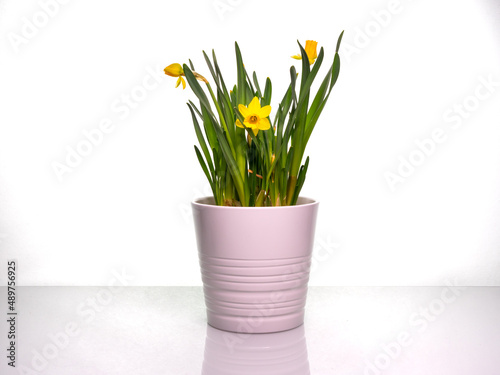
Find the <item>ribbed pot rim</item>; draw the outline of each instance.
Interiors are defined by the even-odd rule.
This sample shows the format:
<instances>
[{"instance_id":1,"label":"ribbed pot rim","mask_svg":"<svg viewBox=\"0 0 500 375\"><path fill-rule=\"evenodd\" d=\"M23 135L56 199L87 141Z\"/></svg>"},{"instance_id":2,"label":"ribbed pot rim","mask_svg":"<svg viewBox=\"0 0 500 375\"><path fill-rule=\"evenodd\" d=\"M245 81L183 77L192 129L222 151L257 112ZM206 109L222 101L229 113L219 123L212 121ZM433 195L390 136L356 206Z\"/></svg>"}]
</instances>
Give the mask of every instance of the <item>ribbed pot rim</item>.
<instances>
[{"instance_id":1,"label":"ribbed pot rim","mask_svg":"<svg viewBox=\"0 0 500 375\"><path fill-rule=\"evenodd\" d=\"M215 205L215 202L213 196L206 196L195 199L191 202L193 206L204 207L211 207L212 209L223 210L292 210L312 206L319 205L319 201L306 197L299 197L297 202L302 202L292 206L277 206L255 207L243 207L225 206L221 206Z\"/></svg>"}]
</instances>

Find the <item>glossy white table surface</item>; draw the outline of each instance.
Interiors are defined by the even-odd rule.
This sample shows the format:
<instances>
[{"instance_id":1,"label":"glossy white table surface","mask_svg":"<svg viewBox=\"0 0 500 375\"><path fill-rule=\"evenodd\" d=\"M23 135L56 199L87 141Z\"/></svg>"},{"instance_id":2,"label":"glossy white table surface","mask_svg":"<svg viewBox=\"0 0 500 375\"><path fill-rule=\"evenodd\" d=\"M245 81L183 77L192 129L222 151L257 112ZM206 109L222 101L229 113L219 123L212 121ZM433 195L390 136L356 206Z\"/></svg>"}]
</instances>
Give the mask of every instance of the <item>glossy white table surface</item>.
<instances>
[{"instance_id":1,"label":"glossy white table surface","mask_svg":"<svg viewBox=\"0 0 500 375\"><path fill-rule=\"evenodd\" d=\"M500 288L494 287L311 287L309 291L305 325L294 330L275 334L240 335L216 330L206 324L202 287L124 287L110 289L106 287L18 287L16 334L16 369L7 366L6 350L0 357L0 374L96 375L100 374L141 375L223 375L227 374L320 375L378 375L383 374L414 375L500 375ZM4 317L1 326L2 349L7 346L6 287L1 287L1 297Z\"/></svg>"}]
</instances>

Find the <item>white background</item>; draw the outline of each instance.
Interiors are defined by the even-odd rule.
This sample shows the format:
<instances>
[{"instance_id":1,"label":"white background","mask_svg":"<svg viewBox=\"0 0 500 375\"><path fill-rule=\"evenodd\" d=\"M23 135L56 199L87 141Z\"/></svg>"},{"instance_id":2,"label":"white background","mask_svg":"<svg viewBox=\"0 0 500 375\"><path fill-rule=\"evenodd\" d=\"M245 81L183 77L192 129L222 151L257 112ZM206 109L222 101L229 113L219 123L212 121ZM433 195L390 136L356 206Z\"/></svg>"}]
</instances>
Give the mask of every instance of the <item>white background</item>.
<instances>
[{"instance_id":1,"label":"white background","mask_svg":"<svg viewBox=\"0 0 500 375\"><path fill-rule=\"evenodd\" d=\"M297 63L289 56L298 53L297 40L316 39L326 50L326 60L331 61L338 33L345 30L340 79L307 147L311 162L303 194L321 201L311 285L442 285L449 279L465 285L500 285L500 114L499 110L500 86L492 89L488 99L471 99L482 80L500 81L499 2L492 0L401 0L395 8L390 1L307 1L221 0L217 11L212 0L162 1L71 1L44 11L39 1L0 0L0 261L15 257L19 264L19 280L22 285L103 285L111 278L114 270L124 270L134 277L133 285L201 285L189 201L210 191L193 152L195 136L186 103L195 96L188 90L174 89L175 79L162 74L164 66L191 58L198 72L210 76L200 51L215 48L227 84L235 84L234 40L239 42L248 71L256 71L262 83L267 76L273 79L274 109L288 85L290 64ZM415 141L429 138L437 128L443 129L445 139L393 192L383 175L387 172L397 173L401 155L406 160L417 148ZM76 149L85 138L82 132L97 129L104 119L110 119L112 131L60 181L53 169L54 162L65 164L69 148ZM123 95L146 93L130 112L121 111ZM447 121L442 116L464 103L470 110L455 122ZM25 22L36 22L35 30Z\"/></svg>"}]
</instances>

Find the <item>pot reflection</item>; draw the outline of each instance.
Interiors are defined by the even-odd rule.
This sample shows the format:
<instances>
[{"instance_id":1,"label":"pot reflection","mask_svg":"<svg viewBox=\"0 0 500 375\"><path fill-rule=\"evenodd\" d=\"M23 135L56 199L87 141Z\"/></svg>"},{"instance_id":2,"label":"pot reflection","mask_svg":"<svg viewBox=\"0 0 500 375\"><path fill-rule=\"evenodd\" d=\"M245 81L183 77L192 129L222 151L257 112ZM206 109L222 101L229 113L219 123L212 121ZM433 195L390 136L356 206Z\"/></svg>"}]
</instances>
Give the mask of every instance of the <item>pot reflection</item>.
<instances>
[{"instance_id":1,"label":"pot reflection","mask_svg":"<svg viewBox=\"0 0 500 375\"><path fill-rule=\"evenodd\" d=\"M291 330L277 333L259 334L245 334L222 331L207 325L207 332L202 375L309 375L310 373L304 329L304 325Z\"/></svg>"}]
</instances>

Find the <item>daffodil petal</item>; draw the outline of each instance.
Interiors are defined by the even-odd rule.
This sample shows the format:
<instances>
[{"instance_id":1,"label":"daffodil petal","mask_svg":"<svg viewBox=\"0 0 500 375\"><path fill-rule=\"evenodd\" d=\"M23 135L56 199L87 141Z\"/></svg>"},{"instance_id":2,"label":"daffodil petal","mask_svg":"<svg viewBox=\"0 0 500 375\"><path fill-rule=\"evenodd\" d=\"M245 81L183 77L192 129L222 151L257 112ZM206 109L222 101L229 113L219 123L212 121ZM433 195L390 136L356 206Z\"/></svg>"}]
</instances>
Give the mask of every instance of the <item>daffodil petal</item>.
<instances>
[{"instance_id":1,"label":"daffodil petal","mask_svg":"<svg viewBox=\"0 0 500 375\"><path fill-rule=\"evenodd\" d=\"M251 114L258 113L256 112L260 111L261 107L258 97L254 97L248 106L248 112Z\"/></svg>"},{"instance_id":2,"label":"daffodil petal","mask_svg":"<svg viewBox=\"0 0 500 375\"><path fill-rule=\"evenodd\" d=\"M270 115L271 111L271 107L272 106L268 105L261 108L258 114L260 118L266 118Z\"/></svg>"},{"instance_id":3,"label":"daffodil petal","mask_svg":"<svg viewBox=\"0 0 500 375\"><path fill-rule=\"evenodd\" d=\"M258 124L258 129L263 130L267 130L271 127L270 124L269 120L266 118L261 118Z\"/></svg>"},{"instance_id":4,"label":"daffodil petal","mask_svg":"<svg viewBox=\"0 0 500 375\"><path fill-rule=\"evenodd\" d=\"M295 56L290 56L293 58L297 60L301 60L302 58L302 56L300 55L293 55Z\"/></svg>"},{"instance_id":5,"label":"daffodil petal","mask_svg":"<svg viewBox=\"0 0 500 375\"><path fill-rule=\"evenodd\" d=\"M244 128L244 127L238 118L236 121L236 126L240 128Z\"/></svg>"},{"instance_id":6,"label":"daffodil petal","mask_svg":"<svg viewBox=\"0 0 500 375\"><path fill-rule=\"evenodd\" d=\"M175 89L176 88L181 84L181 77L179 77L176 83Z\"/></svg>"},{"instance_id":7,"label":"daffodil petal","mask_svg":"<svg viewBox=\"0 0 500 375\"><path fill-rule=\"evenodd\" d=\"M181 65L177 63L175 63L168 66L164 69L165 74L174 77L178 77L182 75L184 75L184 73Z\"/></svg>"},{"instance_id":8,"label":"daffodil petal","mask_svg":"<svg viewBox=\"0 0 500 375\"><path fill-rule=\"evenodd\" d=\"M304 49L308 57L308 59L311 66L315 61L317 57L317 42L313 40L306 40L306 44Z\"/></svg>"},{"instance_id":9,"label":"daffodil petal","mask_svg":"<svg viewBox=\"0 0 500 375\"><path fill-rule=\"evenodd\" d=\"M184 90L186 87L186 83L183 77L179 77L181 80L183 87Z\"/></svg>"},{"instance_id":10,"label":"daffodil petal","mask_svg":"<svg viewBox=\"0 0 500 375\"><path fill-rule=\"evenodd\" d=\"M248 108L245 106L241 104L239 104L238 107L238 109L241 115L246 118L246 116L247 118L249 114L248 112Z\"/></svg>"},{"instance_id":11,"label":"daffodil petal","mask_svg":"<svg viewBox=\"0 0 500 375\"><path fill-rule=\"evenodd\" d=\"M310 60L311 59L316 59L317 57L317 42L313 40L306 40L306 43L305 50Z\"/></svg>"},{"instance_id":12,"label":"daffodil petal","mask_svg":"<svg viewBox=\"0 0 500 375\"><path fill-rule=\"evenodd\" d=\"M259 129L258 128L254 128L252 129L255 136L257 136L257 135L259 131Z\"/></svg>"}]
</instances>

